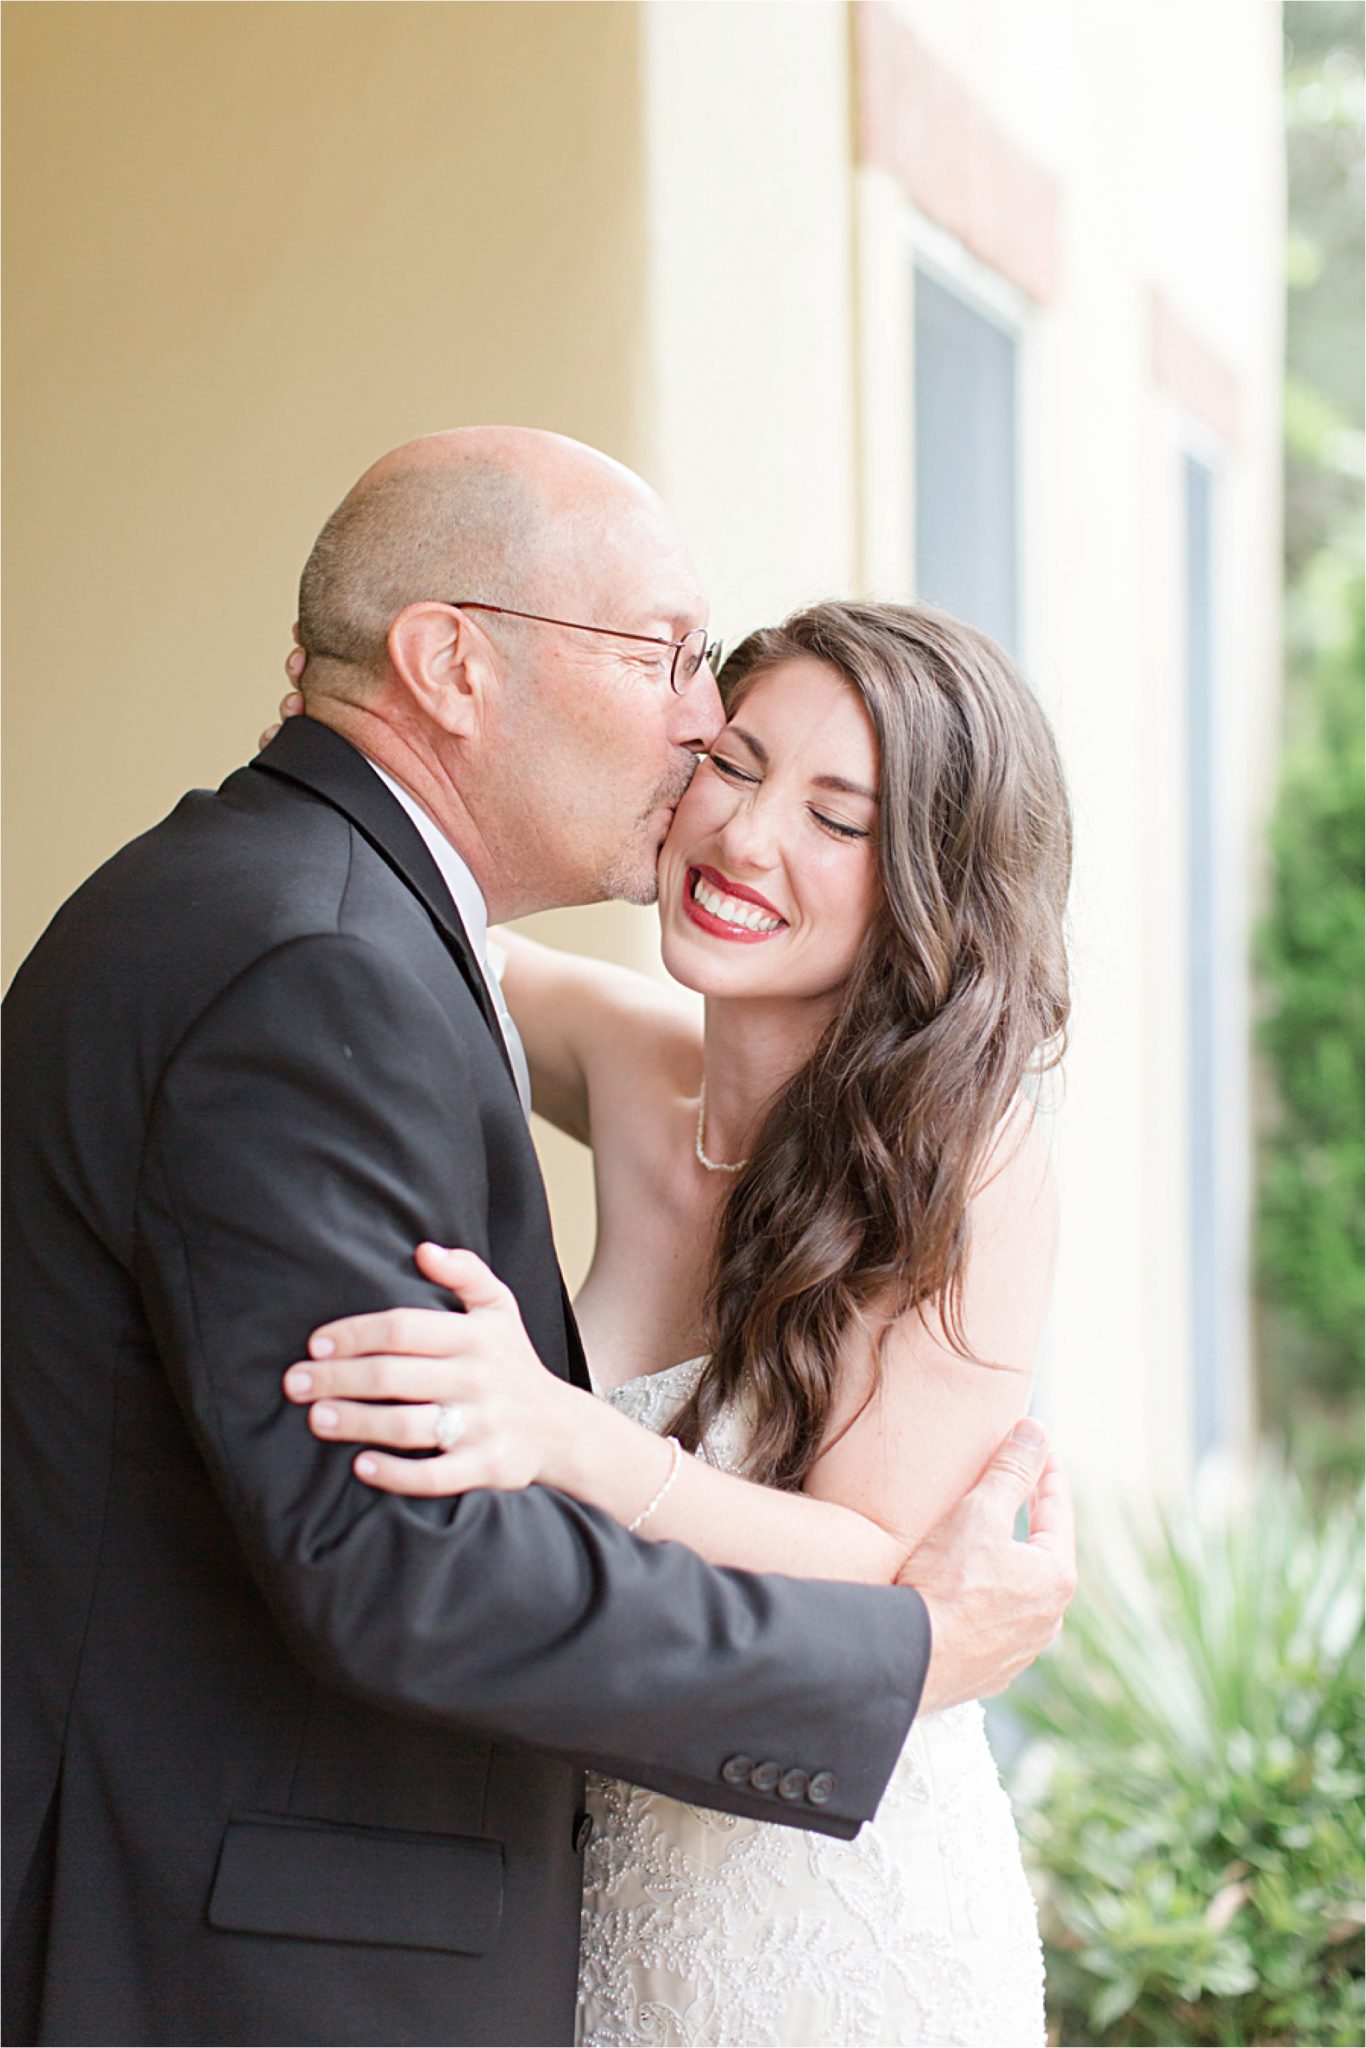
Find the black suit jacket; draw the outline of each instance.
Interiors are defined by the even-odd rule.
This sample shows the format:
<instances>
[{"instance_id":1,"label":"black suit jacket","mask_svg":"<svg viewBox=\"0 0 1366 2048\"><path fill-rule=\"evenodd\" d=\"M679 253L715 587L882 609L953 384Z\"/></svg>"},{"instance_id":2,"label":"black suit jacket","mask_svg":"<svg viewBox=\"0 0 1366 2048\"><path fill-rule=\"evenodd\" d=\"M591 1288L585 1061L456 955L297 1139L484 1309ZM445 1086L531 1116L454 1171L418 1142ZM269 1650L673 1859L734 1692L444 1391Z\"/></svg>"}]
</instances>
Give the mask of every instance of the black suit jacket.
<instances>
[{"instance_id":1,"label":"black suit jacket","mask_svg":"<svg viewBox=\"0 0 1366 2048\"><path fill-rule=\"evenodd\" d=\"M440 875L410 821L360 756L325 726L299 719L216 793L198 792L99 871L63 908L20 972L7 1003L8 1463L5 1488L10 1811L6 1824L10 2039L54 2043L548 2043L572 2038L585 1765L700 1803L849 1836L874 1810L915 1708L929 1648L924 1606L914 1594L718 1572L681 1547L636 1541L608 1517L545 1488L418 1503L373 1492L353 1479L347 1448L320 1444L281 1394L280 1374L321 1319L398 1302L450 1306L414 1269L412 1247L425 1236L474 1249L511 1286L544 1363L582 1382L583 1358L555 1259L541 1180L481 976ZM747 1758L833 1776L827 1804L786 1802L750 1787Z\"/></svg>"}]
</instances>

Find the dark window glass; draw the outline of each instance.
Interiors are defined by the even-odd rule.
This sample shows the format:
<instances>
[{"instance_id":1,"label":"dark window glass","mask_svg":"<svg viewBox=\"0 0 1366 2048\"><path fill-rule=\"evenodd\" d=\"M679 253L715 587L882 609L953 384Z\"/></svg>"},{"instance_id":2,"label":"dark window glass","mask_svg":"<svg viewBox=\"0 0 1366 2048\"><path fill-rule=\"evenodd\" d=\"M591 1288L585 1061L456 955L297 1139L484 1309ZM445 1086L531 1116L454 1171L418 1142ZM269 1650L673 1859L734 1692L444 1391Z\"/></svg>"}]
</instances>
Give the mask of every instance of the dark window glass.
<instances>
[{"instance_id":1,"label":"dark window glass","mask_svg":"<svg viewBox=\"0 0 1366 2048\"><path fill-rule=\"evenodd\" d=\"M1011 654L1019 654L1017 459L1017 340L1011 333L917 267L915 275L915 587L918 598L948 610L986 631Z\"/></svg>"}]
</instances>

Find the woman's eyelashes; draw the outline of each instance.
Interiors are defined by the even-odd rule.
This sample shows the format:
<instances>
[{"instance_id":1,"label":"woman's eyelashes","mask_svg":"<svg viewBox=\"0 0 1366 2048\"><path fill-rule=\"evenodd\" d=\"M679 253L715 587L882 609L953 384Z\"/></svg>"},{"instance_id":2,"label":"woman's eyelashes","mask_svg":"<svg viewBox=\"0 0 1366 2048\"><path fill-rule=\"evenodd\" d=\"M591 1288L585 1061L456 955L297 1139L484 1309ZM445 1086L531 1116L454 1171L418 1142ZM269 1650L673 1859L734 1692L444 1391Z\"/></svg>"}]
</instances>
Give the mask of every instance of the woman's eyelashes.
<instances>
[{"instance_id":1,"label":"woman's eyelashes","mask_svg":"<svg viewBox=\"0 0 1366 2048\"><path fill-rule=\"evenodd\" d=\"M870 836L867 830L831 818L812 807L808 807L814 821L830 833L846 840L863 840ZM725 778L739 784L756 786L760 778L724 757L713 753L707 756L713 768Z\"/></svg>"},{"instance_id":2,"label":"woman's eyelashes","mask_svg":"<svg viewBox=\"0 0 1366 2048\"><path fill-rule=\"evenodd\" d=\"M735 763L712 752L708 757L712 767L728 779L745 784L757 784L758 777L742 769Z\"/></svg>"}]
</instances>

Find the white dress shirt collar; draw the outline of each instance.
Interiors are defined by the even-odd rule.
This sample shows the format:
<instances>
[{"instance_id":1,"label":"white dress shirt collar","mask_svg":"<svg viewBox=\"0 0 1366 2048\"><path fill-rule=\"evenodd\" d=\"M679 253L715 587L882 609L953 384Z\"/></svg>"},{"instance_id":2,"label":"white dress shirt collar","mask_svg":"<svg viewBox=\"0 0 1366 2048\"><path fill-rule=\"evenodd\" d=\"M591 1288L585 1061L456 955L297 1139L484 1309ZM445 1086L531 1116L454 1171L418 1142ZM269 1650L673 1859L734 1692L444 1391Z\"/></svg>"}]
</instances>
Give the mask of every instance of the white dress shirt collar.
<instances>
[{"instance_id":1,"label":"white dress shirt collar","mask_svg":"<svg viewBox=\"0 0 1366 2048\"><path fill-rule=\"evenodd\" d=\"M373 770L409 815L432 855L454 901L467 935L479 961L487 969L488 911L482 891L466 863L415 797L388 772L366 756Z\"/></svg>"},{"instance_id":2,"label":"white dress shirt collar","mask_svg":"<svg viewBox=\"0 0 1366 2048\"><path fill-rule=\"evenodd\" d=\"M530 1085L524 1048L503 996L499 978L490 959L487 904L472 871L416 798L383 768L368 757L363 757L410 817L429 850L447 886L484 977L511 1060L515 1084L524 1112L530 1117Z\"/></svg>"}]
</instances>

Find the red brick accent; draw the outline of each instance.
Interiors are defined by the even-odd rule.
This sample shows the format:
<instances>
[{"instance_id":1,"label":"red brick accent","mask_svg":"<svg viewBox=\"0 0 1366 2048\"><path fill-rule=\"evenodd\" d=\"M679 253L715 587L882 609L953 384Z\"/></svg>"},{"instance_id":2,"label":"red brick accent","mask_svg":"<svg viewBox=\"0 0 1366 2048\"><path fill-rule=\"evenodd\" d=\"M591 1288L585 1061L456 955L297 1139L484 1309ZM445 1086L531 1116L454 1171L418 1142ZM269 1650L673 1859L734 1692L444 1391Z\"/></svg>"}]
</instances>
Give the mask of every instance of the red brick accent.
<instances>
[{"instance_id":1,"label":"red brick accent","mask_svg":"<svg viewBox=\"0 0 1366 2048\"><path fill-rule=\"evenodd\" d=\"M971 253L1042 305L1057 294L1061 205L1058 184L1044 168L1012 142L962 81L930 54L886 0L856 0L855 21L859 158L894 175L909 200L934 222L956 236Z\"/></svg>"},{"instance_id":2,"label":"red brick accent","mask_svg":"<svg viewBox=\"0 0 1366 2048\"><path fill-rule=\"evenodd\" d=\"M1157 385L1228 444L1238 439L1240 397L1238 374L1190 328L1167 300L1154 290L1150 302L1152 372Z\"/></svg>"}]
</instances>

